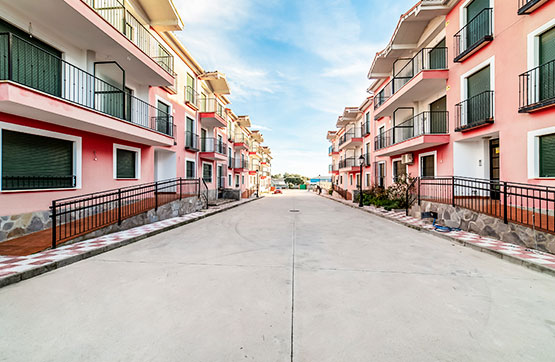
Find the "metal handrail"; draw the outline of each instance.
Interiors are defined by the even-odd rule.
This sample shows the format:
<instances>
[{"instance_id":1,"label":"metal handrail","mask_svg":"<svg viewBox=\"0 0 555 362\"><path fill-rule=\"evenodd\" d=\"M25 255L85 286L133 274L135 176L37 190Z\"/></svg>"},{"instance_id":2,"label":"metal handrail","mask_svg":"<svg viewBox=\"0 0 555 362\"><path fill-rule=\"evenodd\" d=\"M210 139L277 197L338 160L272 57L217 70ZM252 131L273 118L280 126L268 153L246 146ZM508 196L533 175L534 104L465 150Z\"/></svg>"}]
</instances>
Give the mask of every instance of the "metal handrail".
<instances>
[{"instance_id":1,"label":"metal handrail","mask_svg":"<svg viewBox=\"0 0 555 362\"><path fill-rule=\"evenodd\" d=\"M460 131L466 129L475 127L489 123L493 123L494 115L494 91L484 91L455 105L456 111L456 131Z\"/></svg>"},{"instance_id":2,"label":"metal handrail","mask_svg":"<svg viewBox=\"0 0 555 362\"><path fill-rule=\"evenodd\" d=\"M529 108L537 108L533 106L541 107L541 106L555 103L555 59L553 60L538 66L519 75L519 111L525 111Z\"/></svg>"},{"instance_id":3,"label":"metal handrail","mask_svg":"<svg viewBox=\"0 0 555 362\"><path fill-rule=\"evenodd\" d=\"M213 152L218 153L223 155L227 155L227 143L224 142L212 137L208 137L202 138L201 136L200 141L200 151L203 152Z\"/></svg>"},{"instance_id":4,"label":"metal handrail","mask_svg":"<svg viewBox=\"0 0 555 362\"><path fill-rule=\"evenodd\" d=\"M492 21L493 17L493 8L485 8L471 19L454 35L455 61L457 61L470 52L483 42L493 37Z\"/></svg>"},{"instance_id":5,"label":"metal handrail","mask_svg":"<svg viewBox=\"0 0 555 362\"><path fill-rule=\"evenodd\" d=\"M424 135L439 134L449 134L448 111L426 111L412 117L400 124L375 137L375 148L376 150L388 147L407 140Z\"/></svg>"}]
</instances>

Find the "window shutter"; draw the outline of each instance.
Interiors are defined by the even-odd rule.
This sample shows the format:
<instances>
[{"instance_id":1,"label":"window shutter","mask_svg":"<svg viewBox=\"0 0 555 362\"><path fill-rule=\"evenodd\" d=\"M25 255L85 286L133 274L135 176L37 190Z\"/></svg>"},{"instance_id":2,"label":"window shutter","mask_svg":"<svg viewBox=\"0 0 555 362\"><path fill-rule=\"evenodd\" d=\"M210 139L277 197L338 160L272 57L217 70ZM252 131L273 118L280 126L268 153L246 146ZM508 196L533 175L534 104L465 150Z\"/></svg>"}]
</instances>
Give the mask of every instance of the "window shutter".
<instances>
[{"instance_id":1,"label":"window shutter","mask_svg":"<svg viewBox=\"0 0 555 362\"><path fill-rule=\"evenodd\" d=\"M540 35L540 43L539 56L540 64L545 66L540 67L539 77L540 99L542 101L548 99L555 98L555 76L554 72L555 68L554 62L548 65L544 65L555 60L555 27Z\"/></svg>"},{"instance_id":2,"label":"window shutter","mask_svg":"<svg viewBox=\"0 0 555 362\"><path fill-rule=\"evenodd\" d=\"M539 137L539 142L540 150L539 154L540 158L540 177L555 177L555 134L548 135Z\"/></svg>"},{"instance_id":3,"label":"window shutter","mask_svg":"<svg viewBox=\"0 0 555 362\"><path fill-rule=\"evenodd\" d=\"M490 91L490 67L488 66L486 67L467 78L467 85L468 89L467 93L469 98L470 98L486 91Z\"/></svg>"},{"instance_id":4,"label":"window shutter","mask_svg":"<svg viewBox=\"0 0 555 362\"><path fill-rule=\"evenodd\" d=\"M12 131L2 130L2 189L21 189L74 187L73 158L73 142L59 139Z\"/></svg>"},{"instance_id":5,"label":"window shutter","mask_svg":"<svg viewBox=\"0 0 555 362\"><path fill-rule=\"evenodd\" d=\"M117 149L116 155L117 159L116 171L116 177L124 179L132 179L137 177L136 172L136 152L122 149Z\"/></svg>"}]
</instances>

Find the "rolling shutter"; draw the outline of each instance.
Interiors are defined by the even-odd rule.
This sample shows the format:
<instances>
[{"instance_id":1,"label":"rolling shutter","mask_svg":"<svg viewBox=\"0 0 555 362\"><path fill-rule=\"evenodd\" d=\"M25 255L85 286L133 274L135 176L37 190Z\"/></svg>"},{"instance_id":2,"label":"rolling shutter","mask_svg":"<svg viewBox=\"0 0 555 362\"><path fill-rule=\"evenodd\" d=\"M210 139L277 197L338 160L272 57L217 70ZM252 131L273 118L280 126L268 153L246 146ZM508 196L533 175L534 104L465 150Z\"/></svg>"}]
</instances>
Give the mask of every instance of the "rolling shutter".
<instances>
[{"instance_id":1,"label":"rolling shutter","mask_svg":"<svg viewBox=\"0 0 555 362\"><path fill-rule=\"evenodd\" d=\"M466 35L466 43L468 48L479 42L484 36L489 35L490 30L489 23L489 14L482 11L489 7L490 0L475 0L467 6L466 11L467 26Z\"/></svg>"},{"instance_id":2,"label":"rolling shutter","mask_svg":"<svg viewBox=\"0 0 555 362\"><path fill-rule=\"evenodd\" d=\"M136 171L136 152L128 150L121 149L117 149L116 156L116 177L119 179L132 179L137 178Z\"/></svg>"},{"instance_id":3,"label":"rolling shutter","mask_svg":"<svg viewBox=\"0 0 555 362\"><path fill-rule=\"evenodd\" d=\"M491 101L489 93L484 93L491 89L490 84L490 66L486 67L467 78L467 97L468 101L466 106L467 108L467 124L471 125L474 123L478 123L490 117L490 103Z\"/></svg>"},{"instance_id":4,"label":"rolling shutter","mask_svg":"<svg viewBox=\"0 0 555 362\"><path fill-rule=\"evenodd\" d=\"M555 98L555 63L551 62L555 59L555 27L554 27L541 35L539 41L540 45L539 56L540 65L544 65L540 69L540 83L539 81L540 89L540 100L544 100L552 98ZM546 64L550 62L553 63Z\"/></svg>"},{"instance_id":5,"label":"rolling shutter","mask_svg":"<svg viewBox=\"0 0 555 362\"><path fill-rule=\"evenodd\" d=\"M430 57L429 62L429 69L447 69L446 58L446 40L444 39L434 47L430 52L429 57Z\"/></svg>"},{"instance_id":6,"label":"rolling shutter","mask_svg":"<svg viewBox=\"0 0 555 362\"><path fill-rule=\"evenodd\" d=\"M6 130L2 130L2 189L7 190L27 189L60 188L74 187L73 158L73 142L65 140Z\"/></svg>"},{"instance_id":7,"label":"rolling shutter","mask_svg":"<svg viewBox=\"0 0 555 362\"><path fill-rule=\"evenodd\" d=\"M539 154L540 162L540 177L555 177L555 134L548 135L539 137L539 146L540 150Z\"/></svg>"}]
</instances>

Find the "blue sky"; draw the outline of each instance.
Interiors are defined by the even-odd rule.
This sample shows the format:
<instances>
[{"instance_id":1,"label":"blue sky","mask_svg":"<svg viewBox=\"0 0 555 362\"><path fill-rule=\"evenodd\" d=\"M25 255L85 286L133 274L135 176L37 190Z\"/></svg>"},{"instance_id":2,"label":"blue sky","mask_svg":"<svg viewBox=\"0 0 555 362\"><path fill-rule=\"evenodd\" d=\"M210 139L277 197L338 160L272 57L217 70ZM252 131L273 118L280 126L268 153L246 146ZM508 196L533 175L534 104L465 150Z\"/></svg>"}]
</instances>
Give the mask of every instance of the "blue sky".
<instances>
[{"instance_id":1,"label":"blue sky","mask_svg":"<svg viewBox=\"0 0 555 362\"><path fill-rule=\"evenodd\" d=\"M345 106L358 106L366 96L365 90L371 84L366 76L374 55L386 45L401 14L408 10L417 0L281 0L174 0L186 27L178 36L207 71L217 70L226 74L231 88L231 107L237 115L249 114L253 123L252 129L260 129L267 145L272 148L272 173L292 172L310 176L327 174L330 160L327 154L328 142L325 137L327 130L334 129L337 117Z\"/></svg>"}]
</instances>

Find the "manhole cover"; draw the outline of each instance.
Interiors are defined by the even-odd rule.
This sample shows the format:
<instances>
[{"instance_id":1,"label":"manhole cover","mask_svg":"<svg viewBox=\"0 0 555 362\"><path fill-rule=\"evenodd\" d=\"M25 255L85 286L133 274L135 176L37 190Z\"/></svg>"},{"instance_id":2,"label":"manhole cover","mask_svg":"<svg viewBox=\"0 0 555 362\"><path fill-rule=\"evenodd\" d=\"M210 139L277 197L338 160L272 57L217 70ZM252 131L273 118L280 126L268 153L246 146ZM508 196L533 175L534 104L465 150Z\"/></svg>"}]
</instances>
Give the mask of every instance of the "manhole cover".
<instances>
[{"instance_id":1,"label":"manhole cover","mask_svg":"<svg viewBox=\"0 0 555 362\"><path fill-rule=\"evenodd\" d=\"M297 209L290 209L289 212L301 212Z\"/></svg>"}]
</instances>

